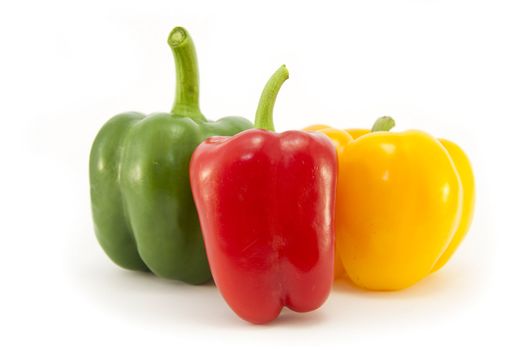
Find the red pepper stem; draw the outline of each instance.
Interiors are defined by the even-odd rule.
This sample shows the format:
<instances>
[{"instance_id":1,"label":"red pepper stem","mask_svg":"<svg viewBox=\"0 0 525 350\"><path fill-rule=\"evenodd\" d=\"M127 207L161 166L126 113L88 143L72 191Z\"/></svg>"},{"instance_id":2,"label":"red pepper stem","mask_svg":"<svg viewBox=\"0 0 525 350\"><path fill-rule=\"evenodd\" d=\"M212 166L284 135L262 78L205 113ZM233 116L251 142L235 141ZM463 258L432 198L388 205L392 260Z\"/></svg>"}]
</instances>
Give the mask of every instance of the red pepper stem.
<instances>
[{"instance_id":1,"label":"red pepper stem","mask_svg":"<svg viewBox=\"0 0 525 350\"><path fill-rule=\"evenodd\" d=\"M370 132L386 131L390 131L395 125L395 120L391 117L387 116L383 116L383 117L378 118L374 124Z\"/></svg>"},{"instance_id":2,"label":"red pepper stem","mask_svg":"<svg viewBox=\"0 0 525 350\"><path fill-rule=\"evenodd\" d=\"M289 77L289 73L285 65L282 65L271 77L266 84L260 97L255 119L255 128L265 129L271 131L275 131L273 120L273 111L277 95L282 85Z\"/></svg>"},{"instance_id":3,"label":"red pepper stem","mask_svg":"<svg viewBox=\"0 0 525 350\"><path fill-rule=\"evenodd\" d=\"M167 41L172 51L176 69L176 87L175 98L171 113L178 117L188 117L199 121L206 120L199 108L199 79L197 59L194 44L188 32L182 27L175 27L170 33Z\"/></svg>"}]
</instances>

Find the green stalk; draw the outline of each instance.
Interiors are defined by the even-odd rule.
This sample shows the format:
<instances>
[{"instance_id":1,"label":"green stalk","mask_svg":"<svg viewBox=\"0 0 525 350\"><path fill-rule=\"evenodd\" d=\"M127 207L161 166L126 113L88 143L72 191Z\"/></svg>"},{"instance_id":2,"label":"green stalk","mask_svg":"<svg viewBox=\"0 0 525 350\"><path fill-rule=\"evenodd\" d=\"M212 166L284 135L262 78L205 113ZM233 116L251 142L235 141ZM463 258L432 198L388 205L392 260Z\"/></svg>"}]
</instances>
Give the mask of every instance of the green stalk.
<instances>
[{"instance_id":1,"label":"green stalk","mask_svg":"<svg viewBox=\"0 0 525 350\"><path fill-rule=\"evenodd\" d=\"M176 69L176 85L175 98L171 113L177 116L189 117L195 120L206 120L199 108L199 80L197 59L194 44L188 32L183 27L175 27L170 33L167 41L172 51Z\"/></svg>"},{"instance_id":2,"label":"green stalk","mask_svg":"<svg viewBox=\"0 0 525 350\"><path fill-rule=\"evenodd\" d=\"M255 128L265 129L271 131L275 131L273 120L273 111L277 95L283 83L288 79L289 75L288 71L285 65L282 65L271 77L266 84L260 97L255 119Z\"/></svg>"},{"instance_id":3,"label":"green stalk","mask_svg":"<svg viewBox=\"0 0 525 350\"><path fill-rule=\"evenodd\" d=\"M374 124L370 132L386 131L390 131L395 125L395 120L391 117L387 116L383 116L383 117L378 118Z\"/></svg>"}]
</instances>

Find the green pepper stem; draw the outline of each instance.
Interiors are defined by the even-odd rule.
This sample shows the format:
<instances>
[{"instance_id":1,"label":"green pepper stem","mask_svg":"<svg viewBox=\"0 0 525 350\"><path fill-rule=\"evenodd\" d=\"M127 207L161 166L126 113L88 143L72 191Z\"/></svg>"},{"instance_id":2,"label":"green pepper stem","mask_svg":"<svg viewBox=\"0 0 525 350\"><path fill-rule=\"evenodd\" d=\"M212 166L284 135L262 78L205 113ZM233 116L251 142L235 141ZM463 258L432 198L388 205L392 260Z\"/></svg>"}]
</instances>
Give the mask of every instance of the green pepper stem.
<instances>
[{"instance_id":1,"label":"green pepper stem","mask_svg":"<svg viewBox=\"0 0 525 350\"><path fill-rule=\"evenodd\" d=\"M273 111L277 95L282 85L289 77L289 73L285 65L282 65L271 77L266 84L260 97L255 119L255 128L265 129L271 131L275 131L273 120Z\"/></svg>"},{"instance_id":2,"label":"green pepper stem","mask_svg":"<svg viewBox=\"0 0 525 350\"><path fill-rule=\"evenodd\" d=\"M395 120L391 117L387 116L383 116L383 117L378 118L374 124L370 132L386 131L390 131L395 125Z\"/></svg>"},{"instance_id":3,"label":"green pepper stem","mask_svg":"<svg viewBox=\"0 0 525 350\"><path fill-rule=\"evenodd\" d=\"M195 120L206 120L201 112L199 106L199 83L198 66L195 48L192 40L188 32L182 27L175 27L170 33L167 41L172 51L176 69L176 84L175 99L171 111L172 115L189 117Z\"/></svg>"}]
</instances>

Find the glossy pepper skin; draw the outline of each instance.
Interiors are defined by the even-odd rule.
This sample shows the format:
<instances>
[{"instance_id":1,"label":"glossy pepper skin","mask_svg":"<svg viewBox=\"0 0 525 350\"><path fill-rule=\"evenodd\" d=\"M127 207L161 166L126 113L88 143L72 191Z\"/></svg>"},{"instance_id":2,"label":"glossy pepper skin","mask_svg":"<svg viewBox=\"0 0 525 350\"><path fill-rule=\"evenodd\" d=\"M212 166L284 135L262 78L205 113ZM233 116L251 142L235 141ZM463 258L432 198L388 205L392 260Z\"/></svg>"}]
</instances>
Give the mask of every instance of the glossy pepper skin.
<instances>
[{"instance_id":1,"label":"glossy pepper skin","mask_svg":"<svg viewBox=\"0 0 525 350\"><path fill-rule=\"evenodd\" d=\"M472 220L475 200L474 177L470 162L460 147L450 141L437 139L421 131L387 132L394 124L392 118L384 117L378 120L372 130L358 129L339 130L322 125L312 126L306 130L316 130L330 137L337 149L339 160L339 175L336 208L336 276L344 275L344 270L355 285L372 290L396 290L408 287L444 265L450 258L465 236Z\"/></svg>"},{"instance_id":2,"label":"glossy pepper skin","mask_svg":"<svg viewBox=\"0 0 525 350\"><path fill-rule=\"evenodd\" d=\"M126 269L150 271L161 277L197 284L207 282L211 277L189 181L189 163L193 151L202 140L213 135L232 135L253 126L250 122L240 117L227 117L214 122L206 120L199 108L198 70L193 42L185 29L177 27L169 35L168 42L173 52L177 73L175 101L171 113L156 113L149 115L133 112L122 113L109 120L98 133L91 149L90 166L91 204L96 236L107 255L118 265Z\"/></svg>"},{"instance_id":3,"label":"glossy pepper skin","mask_svg":"<svg viewBox=\"0 0 525 350\"><path fill-rule=\"evenodd\" d=\"M320 307L328 296L333 279L334 233L333 218L334 214L337 161L334 147L324 135L299 131L289 131L279 134L268 130L255 129L246 131L232 137L213 137L199 145L192 157L190 172L192 189L199 214L207 252L214 280L222 295L232 309L243 319L256 324L269 322L277 317L284 305L297 312L311 311ZM289 74L283 65L270 79L263 92L257 113L255 126L273 130L272 111L277 91Z\"/></svg>"}]
</instances>

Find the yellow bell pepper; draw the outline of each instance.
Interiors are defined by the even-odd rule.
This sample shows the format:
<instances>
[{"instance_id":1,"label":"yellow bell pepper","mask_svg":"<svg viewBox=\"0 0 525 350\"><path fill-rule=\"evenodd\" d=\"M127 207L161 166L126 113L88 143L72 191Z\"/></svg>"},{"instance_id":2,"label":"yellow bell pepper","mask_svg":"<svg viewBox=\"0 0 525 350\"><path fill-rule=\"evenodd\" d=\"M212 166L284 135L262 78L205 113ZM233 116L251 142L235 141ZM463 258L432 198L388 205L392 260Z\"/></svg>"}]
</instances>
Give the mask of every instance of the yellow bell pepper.
<instances>
[{"instance_id":1,"label":"yellow bell pepper","mask_svg":"<svg viewBox=\"0 0 525 350\"><path fill-rule=\"evenodd\" d=\"M346 273L353 283L364 288L374 290L399 290L410 286L444 265L455 251L467 232L473 216L475 191L473 170L465 153L453 142L435 138L423 131L388 132L395 125L391 117L381 117L371 130L359 129L338 130L324 125L315 125L305 129L323 133L332 140L337 150L339 161L339 171L336 204L336 255L335 274L336 278Z\"/></svg>"}]
</instances>

